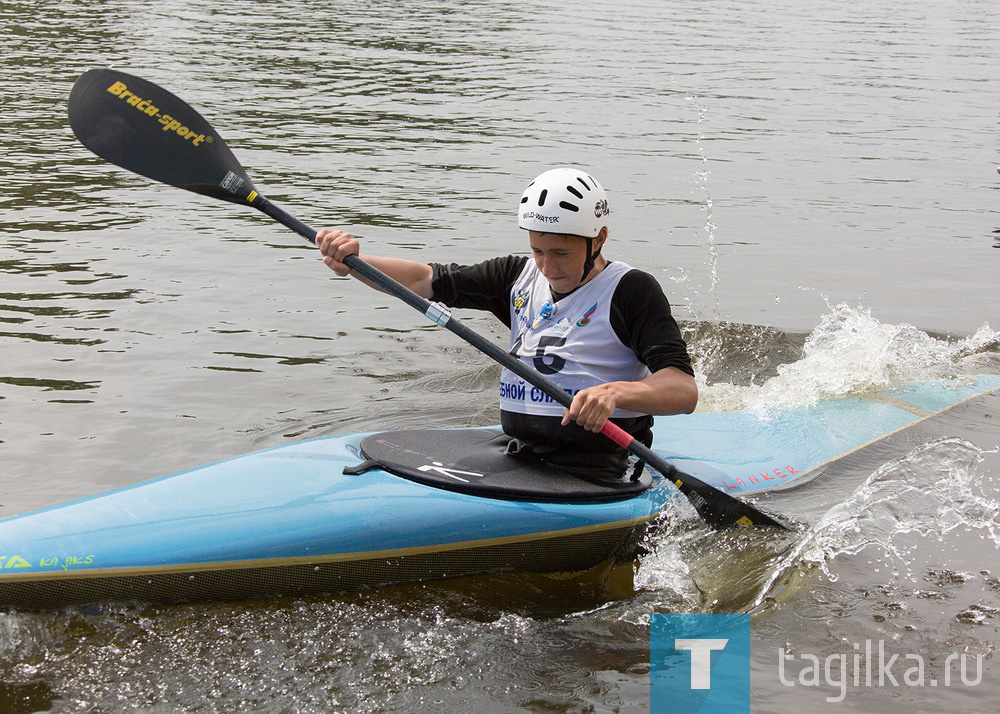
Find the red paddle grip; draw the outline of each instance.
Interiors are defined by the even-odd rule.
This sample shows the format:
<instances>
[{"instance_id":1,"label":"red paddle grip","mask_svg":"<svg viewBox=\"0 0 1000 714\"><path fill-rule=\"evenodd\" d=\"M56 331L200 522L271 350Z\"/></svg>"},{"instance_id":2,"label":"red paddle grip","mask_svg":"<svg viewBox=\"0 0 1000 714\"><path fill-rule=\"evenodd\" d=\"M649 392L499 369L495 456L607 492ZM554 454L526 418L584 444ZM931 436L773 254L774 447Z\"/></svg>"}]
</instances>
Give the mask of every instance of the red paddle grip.
<instances>
[{"instance_id":1,"label":"red paddle grip","mask_svg":"<svg viewBox=\"0 0 1000 714\"><path fill-rule=\"evenodd\" d=\"M628 449L633 441L634 437L609 420L605 424L600 432L622 447Z\"/></svg>"}]
</instances>

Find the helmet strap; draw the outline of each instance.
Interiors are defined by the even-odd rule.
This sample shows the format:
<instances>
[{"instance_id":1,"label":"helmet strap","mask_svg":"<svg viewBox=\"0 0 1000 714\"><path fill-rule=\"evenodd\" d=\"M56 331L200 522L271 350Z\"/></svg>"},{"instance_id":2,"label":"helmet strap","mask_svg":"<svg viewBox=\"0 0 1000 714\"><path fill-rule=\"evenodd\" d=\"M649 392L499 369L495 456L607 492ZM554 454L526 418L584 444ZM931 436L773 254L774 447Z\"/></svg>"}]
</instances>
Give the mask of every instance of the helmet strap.
<instances>
[{"instance_id":1,"label":"helmet strap","mask_svg":"<svg viewBox=\"0 0 1000 714\"><path fill-rule=\"evenodd\" d=\"M590 237L586 238L587 244L586 248L587 258L584 264L582 277L580 283L581 285L587 278L587 277L593 268L597 257L599 257L601 249L600 247L594 252L593 247L594 239Z\"/></svg>"}]
</instances>

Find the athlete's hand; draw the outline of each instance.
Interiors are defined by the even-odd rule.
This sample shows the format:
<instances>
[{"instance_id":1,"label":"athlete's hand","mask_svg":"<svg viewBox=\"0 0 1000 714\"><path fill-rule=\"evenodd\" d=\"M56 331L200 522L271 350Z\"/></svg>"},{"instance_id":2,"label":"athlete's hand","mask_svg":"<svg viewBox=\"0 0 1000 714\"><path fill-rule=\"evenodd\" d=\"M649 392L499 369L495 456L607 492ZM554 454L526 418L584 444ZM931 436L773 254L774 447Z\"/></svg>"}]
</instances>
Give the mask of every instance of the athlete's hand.
<instances>
[{"instance_id":1,"label":"athlete's hand","mask_svg":"<svg viewBox=\"0 0 1000 714\"><path fill-rule=\"evenodd\" d=\"M617 392L614 383L607 383L583 390L576 394L569 408L565 409L561 423L564 426L574 421L586 430L599 433L607 420L614 411L618 402Z\"/></svg>"},{"instance_id":2,"label":"athlete's hand","mask_svg":"<svg viewBox=\"0 0 1000 714\"><path fill-rule=\"evenodd\" d=\"M316 245L324 257L324 263L340 276L347 276L351 270L344 262L349 255L359 255L360 249L359 242L349 233L337 230L327 229L321 229L316 235Z\"/></svg>"}]
</instances>

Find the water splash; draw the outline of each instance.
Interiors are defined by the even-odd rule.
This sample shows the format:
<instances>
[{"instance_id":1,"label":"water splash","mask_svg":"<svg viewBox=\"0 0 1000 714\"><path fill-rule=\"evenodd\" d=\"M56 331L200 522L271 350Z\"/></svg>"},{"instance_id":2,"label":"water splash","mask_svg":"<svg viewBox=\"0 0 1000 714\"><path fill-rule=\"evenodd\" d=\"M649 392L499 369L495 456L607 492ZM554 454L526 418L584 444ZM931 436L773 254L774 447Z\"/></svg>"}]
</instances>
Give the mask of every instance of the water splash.
<instances>
[{"instance_id":1,"label":"water splash","mask_svg":"<svg viewBox=\"0 0 1000 714\"><path fill-rule=\"evenodd\" d=\"M704 194L705 229L707 241L708 265L710 278L709 293L712 306L710 319L714 324L720 320L719 297L717 288L719 280L718 271L718 249L715 238L715 232L716 226L713 215L713 201L708 186L708 180L710 173L704 145L704 123L708 109L702 105L694 95L688 94L685 99L692 103L696 108L698 112L696 144L701 162L701 168L695 175L697 186Z\"/></svg>"},{"instance_id":2,"label":"water splash","mask_svg":"<svg viewBox=\"0 0 1000 714\"><path fill-rule=\"evenodd\" d=\"M720 383L705 389L702 407L714 410L745 409L764 417L773 409L812 404L822 399L840 398L869 390L891 388L911 382L940 377L945 378L978 371L994 371L996 366L987 364L1000 346L1000 334L985 324L972 336L961 339L937 338L905 322L897 325L880 322L867 308L841 303L830 307L815 329L806 337L799 359L777 366L774 375L759 385L744 386Z\"/></svg>"},{"instance_id":3,"label":"water splash","mask_svg":"<svg viewBox=\"0 0 1000 714\"><path fill-rule=\"evenodd\" d=\"M703 594L694 579L688 561L690 557L687 551L690 547L689 540L698 539L697 532L680 533L673 529L671 533L660 533L647 544L649 552L641 558L634 577L634 587L640 591L655 592L657 596L655 604L658 611L671 612L698 612L704 610L705 606Z\"/></svg>"},{"instance_id":4,"label":"water splash","mask_svg":"<svg viewBox=\"0 0 1000 714\"><path fill-rule=\"evenodd\" d=\"M882 552L882 563L878 568L888 576L915 578L909 567L913 554L897 540L905 534L914 534L942 541L948 533L960 528L979 531L1000 549L1000 502L985 496L986 474L979 468L984 452L970 442L952 437L922 445L900 459L887 463L874 472L848 498L831 509L790 549L775 569L772 578L763 589L758 604L792 573L816 565L834 582L839 578L830 565L838 558L872 549Z\"/></svg>"}]
</instances>

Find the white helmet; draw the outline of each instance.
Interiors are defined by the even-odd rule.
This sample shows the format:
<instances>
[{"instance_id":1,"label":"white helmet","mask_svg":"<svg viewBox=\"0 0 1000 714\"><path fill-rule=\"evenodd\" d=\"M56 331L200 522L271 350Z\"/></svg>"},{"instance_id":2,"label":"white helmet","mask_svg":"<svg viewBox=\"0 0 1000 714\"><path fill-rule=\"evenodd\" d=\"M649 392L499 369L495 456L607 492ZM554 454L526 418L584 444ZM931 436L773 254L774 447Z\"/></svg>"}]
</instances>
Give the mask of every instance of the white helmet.
<instances>
[{"instance_id":1,"label":"white helmet","mask_svg":"<svg viewBox=\"0 0 1000 714\"><path fill-rule=\"evenodd\" d=\"M589 174L574 168L560 168L547 171L538 176L527 188L522 195L519 214L519 228L541 232L574 235L592 239L597 237L601 230L609 225L609 211L606 193L599 183Z\"/></svg>"}]
</instances>

